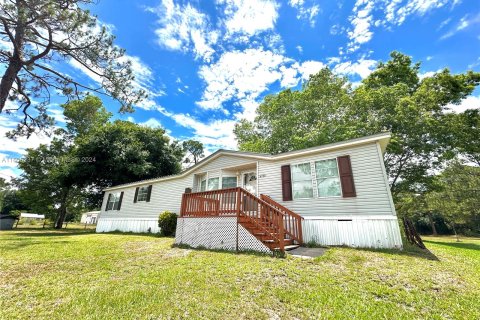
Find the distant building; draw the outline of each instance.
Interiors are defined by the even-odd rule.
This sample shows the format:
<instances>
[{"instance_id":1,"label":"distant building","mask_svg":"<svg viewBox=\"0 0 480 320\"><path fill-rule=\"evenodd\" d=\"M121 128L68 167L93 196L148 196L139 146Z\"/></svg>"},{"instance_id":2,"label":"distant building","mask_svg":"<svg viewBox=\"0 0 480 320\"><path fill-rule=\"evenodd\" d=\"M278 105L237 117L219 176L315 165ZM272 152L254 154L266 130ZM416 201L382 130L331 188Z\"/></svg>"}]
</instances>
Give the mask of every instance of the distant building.
<instances>
[{"instance_id":1,"label":"distant building","mask_svg":"<svg viewBox=\"0 0 480 320\"><path fill-rule=\"evenodd\" d=\"M21 213L20 216L20 218L33 219L31 220L41 219L45 219L45 215L41 214L29 213Z\"/></svg>"},{"instance_id":2,"label":"distant building","mask_svg":"<svg viewBox=\"0 0 480 320\"><path fill-rule=\"evenodd\" d=\"M82 223L91 224L96 224L97 222L98 216L100 212L101 211L89 211L91 212L86 212L82 214L80 222Z\"/></svg>"}]
</instances>

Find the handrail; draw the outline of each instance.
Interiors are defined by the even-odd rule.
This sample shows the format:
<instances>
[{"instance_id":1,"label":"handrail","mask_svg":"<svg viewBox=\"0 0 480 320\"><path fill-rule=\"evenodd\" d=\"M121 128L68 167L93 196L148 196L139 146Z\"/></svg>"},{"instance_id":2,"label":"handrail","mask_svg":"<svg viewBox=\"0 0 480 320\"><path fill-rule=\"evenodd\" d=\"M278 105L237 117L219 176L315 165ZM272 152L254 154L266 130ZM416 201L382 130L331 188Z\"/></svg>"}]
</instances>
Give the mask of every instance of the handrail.
<instances>
[{"instance_id":1,"label":"handrail","mask_svg":"<svg viewBox=\"0 0 480 320\"><path fill-rule=\"evenodd\" d=\"M274 207L282 211L285 217L284 222L287 226L286 233L294 239L300 244L303 244L302 221L304 218L291 210L272 199L269 195L261 194L259 198L268 203Z\"/></svg>"},{"instance_id":2,"label":"handrail","mask_svg":"<svg viewBox=\"0 0 480 320\"><path fill-rule=\"evenodd\" d=\"M273 239L274 245L284 252L285 242L285 237L293 239L302 244L301 217L290 210L273 201L270 197L263 195L260 198L240 187L231 188L200 192L183 194L180 215L182 217L198 217L221 216L227 216L240 218L244 222L248 221L259 230Z\"/></svg>"}]
</instances>

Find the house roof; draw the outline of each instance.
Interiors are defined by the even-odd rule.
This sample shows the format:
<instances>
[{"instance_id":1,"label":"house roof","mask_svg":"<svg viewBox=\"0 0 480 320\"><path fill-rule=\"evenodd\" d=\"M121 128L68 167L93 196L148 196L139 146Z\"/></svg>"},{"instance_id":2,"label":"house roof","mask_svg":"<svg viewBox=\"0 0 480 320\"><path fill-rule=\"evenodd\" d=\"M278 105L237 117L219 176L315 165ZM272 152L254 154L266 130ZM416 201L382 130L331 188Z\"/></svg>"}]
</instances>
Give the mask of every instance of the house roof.
<instances>
[{"instance_id":1,"label":"house roof","mask_svg":"<svg viewBox=\"0 0 480 320\"><path fill-rule=\"evenodd\" d=\"M104 190L107 191L142 185L155 182L175 179L183 177L222 155L229 155L260 160L280 160L292 158L302 155L306 155L314 153L346 148L373 142L378 142L383 153L387 146L391 136L390 132L385 132L377 134L324 145L298 150L276 154L259 153L222 149L220 149L203 159L193 166L186 169L180 173L175 175L170 175L157 178L147 179L135 182L109 187Z\"/></svg>"}]
</instances>

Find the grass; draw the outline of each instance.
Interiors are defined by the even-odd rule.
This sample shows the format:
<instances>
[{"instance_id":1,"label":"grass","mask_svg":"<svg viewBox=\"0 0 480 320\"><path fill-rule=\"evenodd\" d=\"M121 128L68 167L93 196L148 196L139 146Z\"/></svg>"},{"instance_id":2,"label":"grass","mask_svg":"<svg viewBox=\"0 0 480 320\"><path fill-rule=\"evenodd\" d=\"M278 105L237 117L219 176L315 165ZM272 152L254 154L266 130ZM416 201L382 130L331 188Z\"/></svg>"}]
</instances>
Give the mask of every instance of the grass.
<instances>
[{"instance_id":1,"label":"grass","mask_svg":"<svg viewBox=\"0 0 480 320\"><path fill-rule=\"evenodd\" d=\"M0 232L0 319L62 319L66 318L87 319L182 319L289 319L348 318L369 319L384 318L407 319L417 318L440 319L446 318L465 319L480 319L480 239L466 238L458 244L453 238L426 237L425 242L433 255L414 250L401 252L332 248L325 255L314 260L304 260L293 258L280 259L256 254L241 254L172 248L173 239L131 234L95 234L90 231L70 229L58 231L37 229Z\"/></svg>"}]
</instances>

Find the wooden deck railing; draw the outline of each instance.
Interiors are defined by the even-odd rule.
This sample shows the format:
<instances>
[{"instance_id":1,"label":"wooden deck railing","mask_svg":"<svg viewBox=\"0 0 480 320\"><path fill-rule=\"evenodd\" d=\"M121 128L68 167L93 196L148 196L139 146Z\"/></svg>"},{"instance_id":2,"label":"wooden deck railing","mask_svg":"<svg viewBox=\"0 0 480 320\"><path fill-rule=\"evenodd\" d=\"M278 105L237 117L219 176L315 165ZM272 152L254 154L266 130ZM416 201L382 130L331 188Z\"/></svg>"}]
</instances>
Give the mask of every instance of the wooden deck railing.
<instances>
[{"instance_id":1,"label":"wooden deck railing","mask_svg":"<svg viewBox=\"0 0 480 320\"><path fill-rule=\"evenodd\" d=\"M285 207L281 206L270 198L264 195L262 200L241 187L232 188L193 193L189 193L183 194L180 215L182 217L201 217L224 216L238 217L240 222L248 223L268 235L277 243L279 248L283 251L285 246L284 241L286 237L293 239L302 244L301 217Z\"/></svg>"},{"instance_id":2,"label":"wooden deck railing","mask_svg":"<svg viewBox=\"0 0 480 320\"><path fill-rule=\"evenodd\" d=\"M261 194L260 198L272 206L280 210L284 215L284 221L286 233L293 239L295 239L299 244L303 244L302 223L303 217L297 214L286 207L275 201L267 195Z\"/></svg>"}]
</instances>

